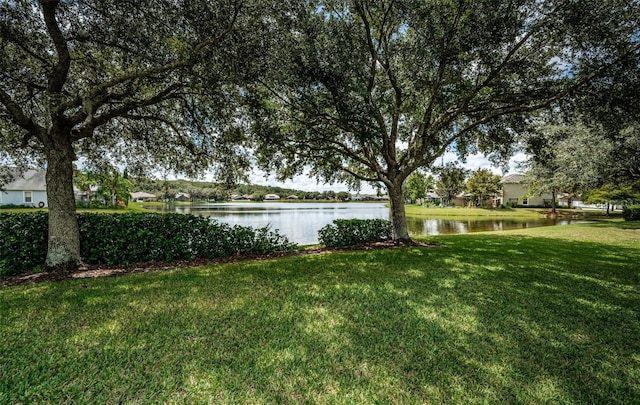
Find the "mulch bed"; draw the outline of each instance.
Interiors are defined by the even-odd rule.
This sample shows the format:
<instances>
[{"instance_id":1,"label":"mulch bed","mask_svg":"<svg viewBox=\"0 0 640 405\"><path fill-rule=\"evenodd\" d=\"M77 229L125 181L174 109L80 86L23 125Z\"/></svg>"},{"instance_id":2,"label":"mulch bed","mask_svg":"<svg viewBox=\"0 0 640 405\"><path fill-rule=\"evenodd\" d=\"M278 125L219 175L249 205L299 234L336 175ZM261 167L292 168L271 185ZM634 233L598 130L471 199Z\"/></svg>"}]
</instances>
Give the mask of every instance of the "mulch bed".
<instances>
[{"instance_id":1,"label":"mulch bed","mask_svg":"<svg viewBox=\"0 0 640 405\"><path fill-rule=\"evenodd\" d=\"M0 287L49 281L58 281L70 279L77 279L107 277L129 274L152 272L170 269L196 267L214 264L261 260L302 255L321 254L339 251L356 251L380 249L390 249L411 246L436 246L440 244L433 242L414 242L408 243L376 242L347 247L327 248L311 248L268 255L240 255L216 259L197 259L185 261L165 262L155 262L139 263L131 265L118 265L114 266L102 265L88 265L75 271L67 272L43 272L23 275L0 277Z\"/></svg>"}]
</instances>

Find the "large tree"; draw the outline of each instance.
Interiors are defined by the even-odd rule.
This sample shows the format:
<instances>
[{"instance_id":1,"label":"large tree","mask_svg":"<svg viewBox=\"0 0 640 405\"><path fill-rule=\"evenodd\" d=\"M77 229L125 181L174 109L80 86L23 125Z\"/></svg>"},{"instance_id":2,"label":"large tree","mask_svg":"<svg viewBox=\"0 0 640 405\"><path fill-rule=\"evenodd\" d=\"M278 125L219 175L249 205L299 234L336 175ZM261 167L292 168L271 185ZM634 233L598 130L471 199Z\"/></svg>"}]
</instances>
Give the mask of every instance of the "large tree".
<instances>
[{"instance_id":1,"label":"large tree","mask_svg":"<svg viewBox=\"0 0 640 405\"><path fill-rule=\"evenodd\" d=\"M489 206L492 204L491 197L495 196L499 190L501 177L492 173L487 169L481 168L472 172L466 183L466 190L470 195L477 207L482 205Z\"/></svg>"},{"instance_id":2,"label":"large tree","mask_svg":"<svg viewBox=\"0 0 640 405\"><path fill-rule=\"evenodd\" d=\"M238 167L243 149L228 145L241 142L241 122L233 105L238 93L233 85L235 75L252 57L242 53L259 49L249 36L260 42L259 32L269 23L261 20L254 5L242 0L200 1L139 0L132 2L109 0L84 0L70 1L48 0L14 0L0 2L0 157L15 162L27 158L45 165L49 206L49 233L46 265L50 268L74 268L80 264L78 229L72 185L73 162L80 158L92 161L118 159L115 163L128 162L129 168L161 167L191 174L216 163L227 170Z\"/></svg>"},{"instance_id":3,"label":"large tree","mask_svg":"<svg viewBox=\"0 0 640 405\"><path fill-rule=\"evenodd\" d=\"M420 172L416 172L408 177L405 183L405 194L408 199L411 203L415 203L419 200L423 200L428 190L434 188L434 179L432 175L428 176Z\"/></svg>"},{"instance_id":4,"label":"large tree","mask_svg":"<svg viewBox=\"0 0 640 405\"><path fill-rule=\"evenodd\" d=\"M451 162L443 166L436 168L435 171L438 175L438 178L435 184L435 191L443 200L443 204L451 204L454 198L465 189L465 182L468 174L468 170L457 166L455 163Z\"/></svg>"},{"instance_id":5,"label":"large tree","mask_svg":"<svg viewBox=\"0 0 640 405\"><path fill-rule=\"evenodd\" d=\"M640 191L638 167L640 150L639 134L628 127L622 132L612 132L600 123L585 124L584 120L574 116L571 120L562 120L558 123L546 123L540 126L526 139L529 158L522 166L527 170L525 180L529 185L530 193L535 194L551 193L554 201L551 211L555 212L555 196L559 193L564 194L569 201L587 193L601 189L601 195L622 196L618 191L624 189Z\"/></svg>"},{"instance_id":6,"label":"large tree","mask_svg":"<svg viewBox=\"0 0 640 405\"><path fill-rule=\"evenodd\" d=\"M362 0L340 1L310 1L281 25L285 45L275 52L278 68L264 77L257 91L262 91L263 97L255 100L255 132L260 135L264 165L273 168L285 179L310 167L310 173L329 181L346 180L356 185L360 180L381 184L387 188L391 202L394 241L409 241L401 187L407 177L420 167L429 167L450 147L463 156L471 151L508 152L513 135L526 129L528 115L568 97L606 72L608 67L628 55L638 53L638 2L619 0L610 2L561 0L467 1Z\"/></svg>"}]
</instances>

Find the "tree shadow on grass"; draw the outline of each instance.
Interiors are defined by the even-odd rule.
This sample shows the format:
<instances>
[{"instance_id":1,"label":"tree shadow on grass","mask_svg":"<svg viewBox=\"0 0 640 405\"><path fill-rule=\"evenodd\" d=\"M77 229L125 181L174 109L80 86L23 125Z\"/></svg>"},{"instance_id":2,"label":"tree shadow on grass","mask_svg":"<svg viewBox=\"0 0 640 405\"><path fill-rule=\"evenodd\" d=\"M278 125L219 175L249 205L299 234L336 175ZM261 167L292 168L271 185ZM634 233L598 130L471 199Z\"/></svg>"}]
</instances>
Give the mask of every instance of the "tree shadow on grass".
<instances>
[{"instance_id":1,"label":"tree shadow on grass","mask_svg":"<svg viewBox=\"0 0 640 405\"><path fill-rule=\"evenodd\" d=\"M547 238L476 236L467 240L457 239L456 254L431 251L424 255L423 282L398 277L386 282L394 288L378 289L379 298L370 297L348 313L359 315L382 303L394 302L397 306L388 319L378 319L380 328L362 329L356 319L345 324L354 326L351 333L365 348L389 335L397 339L388 348L402 348L399 354L387 357L389 365L405 376L405 384L432 400L431 393L436 392L436 401L466 401L471 398L493 401L546 402L629 403L640 398L640 387L637 377L640 370L640 294L638 290L640 271L640 251L633 249L617 248L612 252L609 246L595 243L551 241ZM384 351L383 347L372 345L378 349L370 355ZM405 335L393 331L409 331Z\"/></svg>"},{"instance_id":2,"label":"tree shadow on grass","mask_svg":"<svg viewBox=\"0 0 640 405\"><path fill-rule=\"evenodd\" d=\"M0 355L6 360L0 379L7 402L36 400L128 402L370 402L431 403L494 402L634 403L640 396L640 314L640 250L587 242L572 242L520 236L463 235L445 239L445 246L434 248L415 247L383 251L349 252L107 279L75 281L21 289L30 296L7 293L2 305L2 333L9 338Z\"/></svg>"}]
</instances>

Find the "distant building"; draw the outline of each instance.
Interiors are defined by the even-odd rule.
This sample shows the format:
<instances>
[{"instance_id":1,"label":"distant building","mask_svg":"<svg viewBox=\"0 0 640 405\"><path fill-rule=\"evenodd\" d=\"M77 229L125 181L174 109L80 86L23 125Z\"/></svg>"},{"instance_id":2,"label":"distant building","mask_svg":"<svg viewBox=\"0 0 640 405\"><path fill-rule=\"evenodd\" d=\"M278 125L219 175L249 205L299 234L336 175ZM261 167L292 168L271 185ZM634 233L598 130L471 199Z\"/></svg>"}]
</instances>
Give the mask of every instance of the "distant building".
<instances>
[{"instance_id":1,"label":"distant building","mask_svg":"<svg viewBox=\"0 0 640 405\"><path fill-rule=\"evenodd\" d=\"M86 203L91 199L90 197L96 198L97 192L99 188L97 185L93 185L89 187L89 190L81 190L79 189L74 185L73 189L74 191L75 200L80 201ZM102 199L103 201L103 198L99 198Z\"/></svg>"},{"instance_id":2,"label":"distant building","mask_svg":"<svg viewBox=\"0 0 640 405\"><path fill-rule=\"evenodd\" d=\"M496 197L496 205L528 206L551 206L552 198L551 193L539 195L530 195L528 185L524 181L524 175L520 174L511 174L502 178L500 182L501 188Z\"/></svg>"},{"instance_id":3,"label":"distant building","mask_svg":"<svg viewBox=\"0 0 640 405\"><path fill-rule=\"evenodd\" d=\"M184 202L192 200L190 194L180 192L175 195L175 201Z\"/></svg>"},{"instance_id":4,"label":"distant building","mask_svg":"<svg viewBox=\"0 0 640 405\"><path fill-rule=\"evenodd\" d=\"M425 193L424 201L427 203L432 203L441 202L442 199L441 198L438 194L434 192L429 191Z\"/></svg>"},{"instance_id":5,"label":"distant building","mask_svg":"<svg viewBox=\"0 0 640 405\"><path fill-rule=\"evenodd\" d=\"M11 180L1 188L0 195L0 205L20 205L34 207L48 207L48 202L46 190L46 174L45 170L29 169L23 172L16 169L10 169L10 173Z\"/></svg>"},{"instance_id":6,"label":"distant building","mask_svg":"<svg viewBox=\"0 0 640 405\"><path fill-rule=\"evenodd\" d=\"M357 193L359 194L351 195L351 200L358 201L386 201L390 200L388 195L384 195L380 196L373 194L364 194L364 195Z\"/></svg>"},{"instance_id":7,"label":"distant building","mask_svg":"<svg viewBox=\"0 0 640 405\"><path fill-rule=\"evenodd\" d=\"M462 192L458 194L451 200L451 204L455 206L460 206L464 207L469 206L471 198L471 195L467 193Z\"/></svg>"},{"instance_id":8,"label":"distant building","mask_svg":"<svg viewBox=\"0 0 640 405\"><path fill-rule=\"evenodd\" d=\"M280 198L281 197L275 194L266 194L264 198L266 200L279 200Z\"/></svg>"},{"instance_id":9,"label":"distant building","mask_svg":"<svg viewBox=\"0 0 640 405\"><path fill-rule=\"evenodd\" d=\"M129 195L131 196L130 201L137 202L145 202L156 201L157 197L153 194L148 193L144 192L134 192Z\"/></svg>"}]
</instances>

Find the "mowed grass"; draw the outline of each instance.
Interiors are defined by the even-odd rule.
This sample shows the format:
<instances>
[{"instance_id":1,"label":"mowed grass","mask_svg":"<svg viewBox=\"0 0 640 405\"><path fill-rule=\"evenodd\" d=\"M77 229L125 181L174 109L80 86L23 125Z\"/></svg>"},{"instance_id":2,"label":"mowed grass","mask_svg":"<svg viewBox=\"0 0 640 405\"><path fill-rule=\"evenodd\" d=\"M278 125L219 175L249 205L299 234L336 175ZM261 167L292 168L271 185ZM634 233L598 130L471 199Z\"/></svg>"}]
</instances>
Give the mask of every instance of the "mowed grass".
<instances>
[{"instance_id":1,"label":"mowed grass","mask_svg":"<svg viewBox=\"0 0 640 405\"><path fill-rule=\"evenodd\" d=\"M551 208L491 208L491 209L476 207L427 207L419 205L406 205L405 210L407 217L422 218L465 218L490 219L512 219L543 218L550 212ZM559 216L564 217L568 216L586 218L606 218L606 212L602 210L584 210L559 208L558 211ZM613 213L612 211L611 216L620 217L620 212Z\"/></svg>"},{"instance_id":2,"label":"mowed grass","mask_svg":"<svg viewBox=\"0 0 640 405\"><path fill-rule=\"evenodd\" d=\"M498 217L502 218L506 217L521 218L538 218L543 217L541 210L517 208L499 209L489 209L476 207L472 208L464 207L426 207L419 205L406 205L405 208L406 215L409 217L444 218L454 217L467 218L494 218Z\"/></svg>"},{"instance_id":3,"label":"mowed grass","mask_svg":"<svg viewBox=\"0 0 640 405\"><path fill-rule=\"evenodd\" d=\"M111 214L115 213L118 214L122 213L141 212L155 212L148 209L142 207L142 203L131 202L126 209L110 208L102 208L98 209L86 208L77 208L75 212L82 213L107 213ZM13 213L11 214L20 213L26 213L37 212L41 211L48 212L48 208L26 208L6 208L0 209L0 213Z\"/></svg>"},{"instance_id":4,"label":"mowed grass","mask_svg":"<svg viewBox=\"0 0 640 405\"><path fill-rule=\"evenodd\" d=\"M601 223L540 228L494 233L431 237L442 246L332 253L106 278L10 287L0 290L0 403L435 403L640 403L640 223Z\"/></svg>"}]
</instances>

